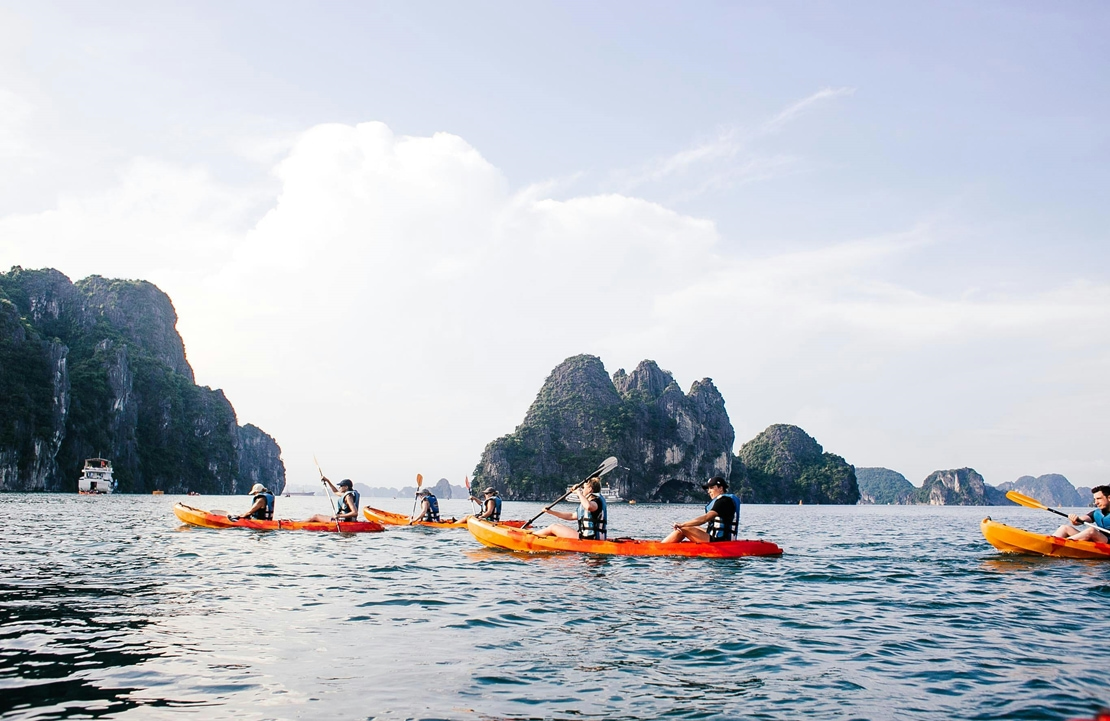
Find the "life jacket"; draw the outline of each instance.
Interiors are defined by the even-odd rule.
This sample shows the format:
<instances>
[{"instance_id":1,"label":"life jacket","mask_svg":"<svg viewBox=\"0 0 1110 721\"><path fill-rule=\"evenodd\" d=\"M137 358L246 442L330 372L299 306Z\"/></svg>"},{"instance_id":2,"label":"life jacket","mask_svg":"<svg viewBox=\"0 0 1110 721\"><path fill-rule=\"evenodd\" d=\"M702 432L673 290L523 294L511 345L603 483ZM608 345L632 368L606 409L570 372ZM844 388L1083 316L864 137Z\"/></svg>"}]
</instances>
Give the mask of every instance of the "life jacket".
<instances>
[{"instance_id":1,"label":"life jacket","mask_svg":"<svg viewBox=\"0 0 1110 721\"><path fill-rule=\"evenodd\" d=\"M353 489L344 493L339 500L337 506L337 514L344 514L353 510L356 515L349 521L358 521L357 515L360 504L360 493Z\"/></svg>"},{"instance_id":2,"label":"life jacket","mask_svg":"<svg viewBox=\"0 0 1110 721\"><path fill-rule=\"evenodd\" d=\"M1092 522L1104 532L1110 531L1110 514L1107 514L1096 508L1091 514Z\"/></svg>"},{"instance_id":3,"label":"life jacket","mask_svg":"<svg viewBox=\"0 0 1110 721\"><path fill-rule=\"evenodd\" d=\"M430 494L425 497L428 502L428 509L424 515L420 520L426 522L440 522L440 513L438 501L435 495Z\"/></svg>"},{"instance_id":4,"label":"life jacket","mask_svg":"<svg viewBox=\"0 0 1110 721\"><path fill-rule=\"evenodd\" d=\"M254 520L273 520L275 501L275 496L271 493L267 492L253 496L256 503L260 498L265 500L265 507L256 511L247 517Z\"/></svg>"},{"instance_id":5,"label":"life jacket","mask_svg":"<svg viewBox=\"0 0 1110 721\"><path fill-rule=\"evenodd\" d=\"M490 498L486 498L487 502L491 500L493 501L493 507L491 512L486 511L485 507L483 507L483 512L480 518L492 522L499 522L502 509L502 499L496 495Z\"/></svg>"},{"instance_id":6,"label":"life jacket","mask_svg":"<svg viewBox=\"0 0 1110 721\"><path fill-rule=\"evenodd\" d=\"M585 540L605 540L607 536L607 507L605 499L598 494L590 494L587 498L597 504L597 510L593 512L587 512L580 502L577 512L579 538Z\"/></svg>"},{"instance_id":7,"label":"life jacket","mask_svg":"<svg viewBox=\"0 0 1110 721\"><path fill-rule=\"evenodd\" d=\"M740 513L740 500L735 494L725 493L712 500L705 507L707 514L721 497L730 499L734 506L734 512L730 523L726 527L720 514L713 518L709 523L707 530L711 542L731 541L738 536Z\"/></svg>"}]
</instances>

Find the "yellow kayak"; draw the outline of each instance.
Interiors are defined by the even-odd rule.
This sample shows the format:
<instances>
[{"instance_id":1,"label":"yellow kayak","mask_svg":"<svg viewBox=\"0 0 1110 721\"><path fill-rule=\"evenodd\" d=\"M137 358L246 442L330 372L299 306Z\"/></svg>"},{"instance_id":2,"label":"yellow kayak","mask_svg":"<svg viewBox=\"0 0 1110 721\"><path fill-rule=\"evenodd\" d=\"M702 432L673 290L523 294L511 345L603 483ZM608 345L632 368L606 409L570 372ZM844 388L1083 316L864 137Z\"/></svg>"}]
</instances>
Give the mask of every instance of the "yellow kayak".
<instances>
[{"instance_id":1,"label":"yellow kayak","mask_svg":"<svg viewBox=\"0 0 1110 721\"><path fill-rule=\"evenodd\" d=\"M1110 559L1110 544L1082 541L1074 541L1053 536L1029 532L994 521L987 517L981 523L981 531L988 542L997 549L1005 553L1032 554L1037 555L1087 559Z\"/></svg>"},{"instance_id":2,"label":"yellow kayak","mask_svg":"<svg viewBox=\"0 0 1110 721\"><path fill-rule=\"evenodd\" d=\"M421 526L435 528L466 528L468 516L463 517L462 519L437 522L418 521L410 523L409 516L366 506L363 510L363 515L369 520L389 526ZM519 527L523 525L524 521L507 520L499 523L510 526Z\"/></svg>"}]
</instances>

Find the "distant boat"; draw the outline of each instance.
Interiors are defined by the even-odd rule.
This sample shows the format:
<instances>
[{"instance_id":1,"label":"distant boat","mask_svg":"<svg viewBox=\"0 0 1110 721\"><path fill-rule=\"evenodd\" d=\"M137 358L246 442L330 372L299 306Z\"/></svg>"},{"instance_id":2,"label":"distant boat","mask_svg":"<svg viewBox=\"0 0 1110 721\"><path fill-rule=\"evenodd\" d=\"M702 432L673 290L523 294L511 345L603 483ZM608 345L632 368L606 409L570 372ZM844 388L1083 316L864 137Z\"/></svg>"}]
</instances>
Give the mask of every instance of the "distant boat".
<instances>
[{"instance_id":1,"label":"distant boat","mask_svg":"<svg viewBox=\"0 0 1110 721\"><path fill-rule=\"evenodd\" d=\"M286 492L284 495L285 497L302 496L316 496L315 492Z\"/></svg>"},{"instance_id":2,"label":"distant boat","mask_svg":"<svg viewBox=\"0 0 1110 721\"><path fill-rule=\"evenodd\" d=\"M625 500L616 489L609 486L603 486L600 493L607 503L623 503ZM578 486L570 484L567 488L567 492L570 493ZM569 497L565 501L574 503Z\"/></svg>"},{"instance_id":3,"label":"distant boat","mask_svg":"<svg viewBox=\"0 0 1110 721\"><path fill-rule=\"evenodd\" d=\"M85 495L98 495L111 494L115 489L112 466L110 460L99 458L86 459L80 476L78 480L78 493Z\"/></svg>"}]
</instances>

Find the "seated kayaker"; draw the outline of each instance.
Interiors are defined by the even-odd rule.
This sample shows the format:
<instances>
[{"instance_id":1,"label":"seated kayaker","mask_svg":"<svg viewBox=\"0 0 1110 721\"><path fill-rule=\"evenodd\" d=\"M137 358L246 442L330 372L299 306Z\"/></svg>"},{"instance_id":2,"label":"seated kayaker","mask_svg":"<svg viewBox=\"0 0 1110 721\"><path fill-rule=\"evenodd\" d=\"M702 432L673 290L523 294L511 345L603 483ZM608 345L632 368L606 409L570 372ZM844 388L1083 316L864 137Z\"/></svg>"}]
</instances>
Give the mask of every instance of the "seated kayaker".
<instances>
[{"instance_id":1,"label":"seated kayaker","mask_svg":"<svg viewBox=\"0 0 1110 721\"><path fill-rule=\"evenodd\" d=\"M692 541L701 543L730 541L737 538L740 512L740 502L738 497L727 492L728 484L722 477L713 477L703 487L711 495L704 514L687 522L674 524L673 530L662 542ZM707 524L707 530L703 530L699 527Z\"/></svg>"},{"instance_id":2,"label":"seated kayaker","mask_svg":"<svg viewBox=\"0 0 1110 721\"><path fill-rule=\"evenodd\" d=\"M1081 515L1073 514L1068 517L1071 524L1065 524L1061 526L1054 532L1053 536L1080 541L1091 541L1101 543L1110 542L1110 486L1102 485L1091 489L1096 508L1088 514ZM1089 523L1095 525L1080 529L1075 526L1081 523Z\"/></svg>"},{"instance_id":3,"label":"seated kayaker","mask_svg":"<svg viewBox=\"0 0 1110 721\"><path fill-rule=\"evenodd\" d=\"M484 495L484 500L482 504L482 511L474 517L483 520L496 523L500 520L502 505L502 501L494 487L485 488ZM478 499L474 499L476 503Z\"/></svg>"},{"instance_id":4,"label":"seated kayaker","mask_svg":"<svg viewBox=\"0 0 1110 721\"><path fill-rule=\"evenodd\" d=\"M337 521L344 522L356 522L360 520L358 516L360 499L359 491L354 490L352 481L346 478L338 483L338 487L325 477L320 478L331 490L339 496L336 515L332 516L317 514L308 519L307 522L332 523Z\"/></svg>"},{"instance_id":5,"label":"seated kayaker","mask_svg":"<svg viewBox=\"0 0 1110 721\"><path fill-rule=\"evenodd\" d=\"M275 501L275 496L261 484L255 484L249 492L254 498L253 504L249 510L239 518L255 520L273 520Z\"/></svg>"},{"instance_id":6,"label":"seated kayaker","mask_svg":"<svg viewBox=\"0 0 1110 721\"><path fill-rule=\"evenodd\" d=\"M440 514L440 510L437 498L430 489L425 488L417 491L417 497L419 501L416 511L410 520L410 523L420 522L449 523L454 523L457 519L453 517L448 519L441 518Z\"/></svg>"},{"instance_id":7,"label":"seated kayaker","mask_svg":"<svg viewBox=\"0 0 1110 721\"><path fill-rule=\"evenodd\" d=\"M560 524L554 524L533 532L538 536L556 536L567 538L585 540L607 540L607 503L600 493L601 485L600 478L591 478L576 490L579 505L574 513L549 509L543 511L562 520L577 520L577 529Z\"/></svg>"}]
</instances>

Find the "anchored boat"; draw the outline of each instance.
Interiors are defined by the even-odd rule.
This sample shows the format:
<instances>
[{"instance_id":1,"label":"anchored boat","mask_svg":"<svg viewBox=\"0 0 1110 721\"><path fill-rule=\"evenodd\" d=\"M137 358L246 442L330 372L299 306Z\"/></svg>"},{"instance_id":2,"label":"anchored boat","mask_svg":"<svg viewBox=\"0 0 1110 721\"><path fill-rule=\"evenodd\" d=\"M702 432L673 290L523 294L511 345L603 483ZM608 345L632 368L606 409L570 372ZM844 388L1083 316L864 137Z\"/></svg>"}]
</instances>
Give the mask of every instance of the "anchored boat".
<instances>
[{"instance_id":1,"label":"anchored boat","mask_svg":"<svg viewBox=\"0 0 1110 721\"><path fill-rule=\"evenodd\" d=\"M115 485L112 466L109 460L97 457L85 460L81 474L78 479L78 493L85 495L95 495L110 494L114 491Z\"/></svg>"}]
</instances>

